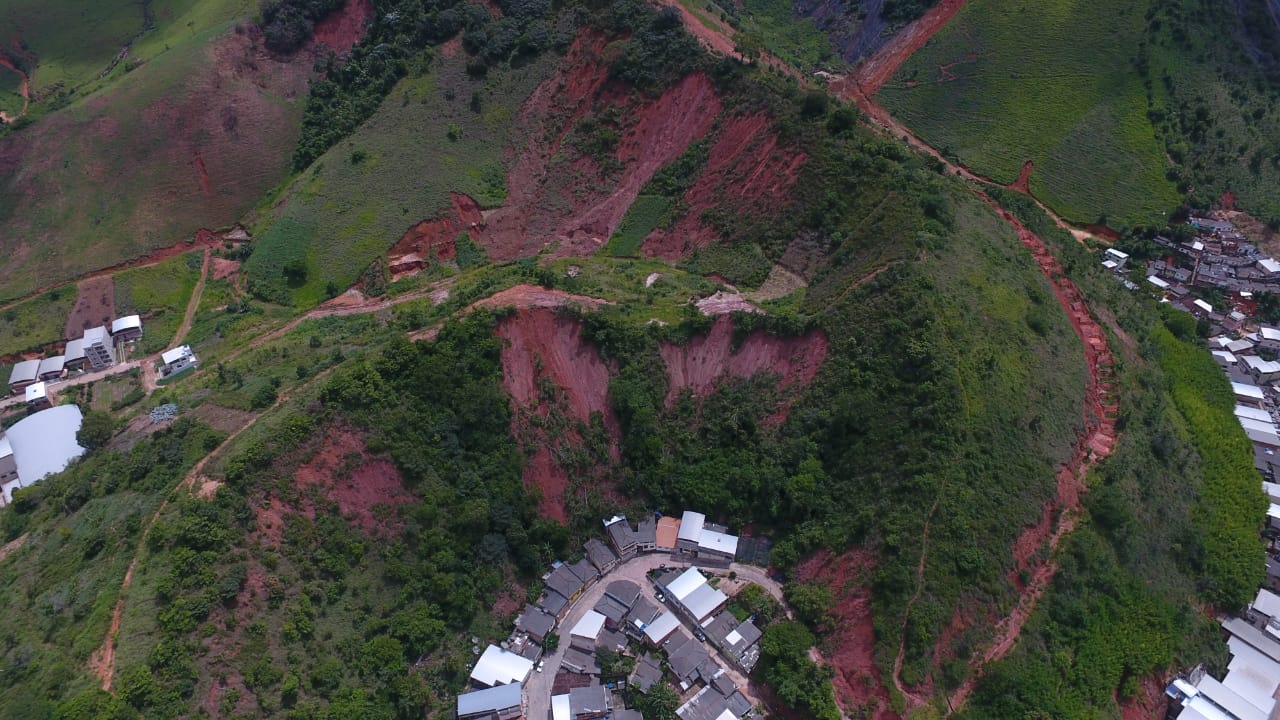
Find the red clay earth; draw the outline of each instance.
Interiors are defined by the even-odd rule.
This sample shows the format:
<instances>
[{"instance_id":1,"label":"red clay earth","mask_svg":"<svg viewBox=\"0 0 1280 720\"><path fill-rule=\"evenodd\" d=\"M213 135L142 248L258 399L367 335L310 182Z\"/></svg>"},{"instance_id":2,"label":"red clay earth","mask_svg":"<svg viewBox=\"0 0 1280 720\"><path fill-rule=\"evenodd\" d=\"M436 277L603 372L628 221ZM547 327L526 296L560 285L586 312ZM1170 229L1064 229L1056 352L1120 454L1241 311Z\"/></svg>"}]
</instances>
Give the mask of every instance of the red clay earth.
<instances>
[{"instance_id":1,"label":"red clay earth","mask_svg":"<svg viewBox=\"0 0 1280 720\"><path fill-rule=\"evenodd\" d=\"M409 229L387 252L389 268L393 274L420 269L430 262L433 255L436 260L449 260L455 258L455 240L459 233L468 232L475 241L479 234L478 227L484 222L479 207L473 199L463 194L451 193L452 211L440 218L422 221Z\"/></svg>"},{"instance_id":2,"label":"red clay earth","mask_svg":"<svg viewBox=\"0 0 1280 720\"><path fill-rule=\"evenodd\" d=\"M211 191L211 184L206 164L201 156L198 154L194 157L193 163L198 173L201 190L204 194L208 195Z\"/></svg>"},{"instance_id":3,"label":"red clay earth","mask_svg":"<svg viewBox=\"0 0 1280 720\"><path fill-rule=\"evenodd\" d=\"M379 518L378 506L390 507L402 503L414 502L415 498L406 489L397 468L387 459L370 458L360 434L348 427L334 426L327 431L318 451L307 463L297 468L294 475L295 484L303 489L318 488L326 498L334 501L343 517L372 536L389 534L384 521Z\"/></svg>"},{"instance_id":4,"label":"red clay earth","mask_svg":"<svg viewBox=\"0 0 1280 720\"><path fill-rule=\"evenodd\" d=\"M212 270L211 277L215 280L224 280L234 277L239 270L241 264L237 261L216 257L212 259Z\"/></svg>"},{"instance_id":5,"label":"red clay earth","mask_svg":"<svg viewBox=\"0 0 1280 720\"><path fill-rule=\"evenodd\" d=\"M366 24L375 12L371 0L348 0L340 10L329 15L316 24L313 31L313 40L317 46L324 45L340 55L349 52L364 35Z\"/></svg>"},{"instance_id":6,"label":"red clay earth","mask_svg":"<svg viewBox=\"0 0 1280 720\"><path fill-rule=\"evenodd\" d=\"M1164 720L1168 709L1168 698L1164 695L1165 685L1159 676L1148 676L1141 678L1141 691L1138 695L1125 699L1120 705L1120 715L1122 720Z\"/></svg>"},{"instance_id":7,"label":"red clay earth","mask_svg":"<svg viewBox=\"0 0 1280 720\"><path fill-rule=\"evenodd\" d=\"M901 64L919 49L965 5L965 0L942 0L937 5L897 33L872 56L859 65L855 72L854 81L868 97L874 95L893 75Z\"/></svg>"},{"instance_id":8,"label":"red clay earth","mask_svg":"<svg viewBox=\"0 0 1280 720\"><path fill-rule=\"evenodd\" d=\"M115 317L114 294L114 284L111 275L86 279L77 284L76 302L66 321L64 336L69 339L80 338L86 329L110 324Z\"/></svg>"},{"instance_id":9,"label":"red clay earth","mask_svg":"<svg viewBox=\"0 0 1280 720\"><path fill-rule=\"evenodd\" d=\"M889 707L889 695L882 683L875 659L875 628L868 585L875 565L875 555L865 548L853 548L838 557L823 550L796 566L793 576L798 583L819 582L832 590L836 602L830 612L831 625L825 641L828 645L825 657L835 671L833 684L837 701L846 714L852 715L867 709L867 713L859 716L873 720L896 720L897 716Z\"/></svg>"},{"instance_id":10,"label":"red clay earth","mask_svg":"<svg viewBox=\"0 0 1280 720\"><path fill-rule=\"evenodd\" d=\"M1030 195L1029 185L1029 181L1034 168L1034 163L1030 159L1024 162L1018 177L1013 183L1008 186L1009 189Z\"/></svg>"},{"instance_id":11,"label":"red clay earth","mask_svg":"<svg viewBox=\"0 0 1280 720\"><path fill-rule=\"evenodd\" d=\"M789 202L790 193L807 158L795 149L780 145L776 134L772 131L773 121L763 114L735 117L726 121L710 150L704 170L681 198L688 210L671 228L654 230L643 242L643 253L673 261L719 239L719 232L702 222L704 211L728 202L755 216L770 216L781 212Z\"/></svg>"},{"instance_id":12,"label":"red clay earth","mask_svg":"<svg viewBox=\"0 0 1280 720\"><path fill-rule=\"evenodd\" d=\"M487 247L491 259L501 262L536 254L554 244L553 256L590 255L609 239L644 184L663 166L708 132L722 106L708 78L700 73L689 75L655 99L643 96L608 80L608 64L602 58L607 41L600 35L587 32L576 39L555 74L540 84L521 108L521 135L540 140L523 143L509 170L505 185L511 190L504 205L492 212L480 234L480 242ZM593 158L579 154L572 144L577 123L609 108L622 110L621 136L613 155L622 169L605 173Z\"/></svg>"},{"instance_id":13,"label":"red clay earth","mask_svg":"<svg viewBox=\"0 0 1280 720\"><path fill-rule=\"evenodd\" d=\"M513 408L512 431L517 438L527 437L529 429L520 427L522 413L530 412L546 419L552 409L540 392L540 383L545 379L564 391L562 405L572 420L588 424L593 413L599 413L610 436L613 461L619 458L620 427L607 398L611 369L601 358L596 348L582 338L582 323L547 308L521 309L502 320L494 332L506 342L502 351L503 382ZM567 523L566 501L569 479L567 471L557 463L555 450L560 446L581 443L577 431L570 431L562 437L541 437L523 472L524 484L539 495L539 513L546 517Z\"/></svg>"},{"instance_id":14,"label":"red clay earth","mask_svg":"<svg viewBox=\"0 0 1280 720\"><path fill-rule=\"evenodd\" d=\"M669 391L665 400L668 407L672 406L681 392L688 389L697 397L707 396L725 377L747 378L760 372L773 372L782 375L779 386L787 389L807 385L814 377L827 355L828 343L825 333L814 331L802 337L782 338L757 331L750 334L735 347L732 321L726 315L716 318L708 335L691 338L685 345L664 344L659 348L669 377ZM786 405L781 411L785 417Z\"/></svg>"}]
</instances>

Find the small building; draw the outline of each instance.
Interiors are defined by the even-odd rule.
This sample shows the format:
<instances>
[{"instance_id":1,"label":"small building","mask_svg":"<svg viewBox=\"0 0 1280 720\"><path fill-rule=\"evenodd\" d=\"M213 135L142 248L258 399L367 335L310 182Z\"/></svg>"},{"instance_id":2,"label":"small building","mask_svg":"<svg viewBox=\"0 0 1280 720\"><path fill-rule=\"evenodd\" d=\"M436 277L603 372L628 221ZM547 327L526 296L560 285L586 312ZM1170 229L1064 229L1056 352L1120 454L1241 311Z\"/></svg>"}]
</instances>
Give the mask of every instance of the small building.
<instances>
[{"instance_id":1,"label":"small building","mask_svg":"<svg viewBox=\"0 0 1280 720\"><path fill-rule=\"evenodd\" d=\"M1198 298L1193 298L1187 307L1192 313L1192 314L1201 319L1206 318L1213 313L1213 307L1207 302Z\"/></svg>"},{"instance_id":2,"label":"small building","mask_svg":"<svg viewBox=\"0 0 1280 720\"><path fill-rule=\"evenodd\" d=\"M79 370L83 368L87 361L84 348L86 343L82 337L68 342L65 347L64 352L64 366L69 370Z\"/></svg>"},{"instance_id":3,"label":"small building","mask_svg":"<svg viewBox=\"0 0 1280 720\"><path fill-rule=\"evenodd\" d=\"M596 646L597 650L605 649L615 653L622 653L627 649L628 643L627 637L618 631L606 628L598 635Z\"/></svg>"},{"instance_id":4,"label":"small building","mask_svg":"<svg viewBox=\"0 0 1280 720\"><path fill-rule=\"evenodd\" d=\"M1239 357L1239 368L1250 375L1256 383L1267 383L1280 378L1280 362L1264 360L1260 357L1253 355L1248 355Z\"/></svg>"},{"instance_id":5,"label":"small building","mask_svg":"<svg viewBox=\"0 0 1280 720\"><path fill-rule=\"evenodd\" d=\"M1162 291L1168 290L1171 284L1153 274L1147 278L1148 283L1149 283Z\"/></svg>"},{"instance_id":6,"label":"small building","mask_svg":"<svg viewBox=\"0 0 1280 720\"><path fill-rule=\"evenodd\" d=\"M634 557L638 551L635 532L631 528L630 524L625 516L618 515L604 521L606 533L616 554L625 560Z\"/></svg>"},{"instance_id":7,"label":"small building","mask_svg":"<svg viewBox=\"0 0 1280 720\"><path fill-rule=\"evenodd\" d=\"M1280 263L1270 257L1266 257L1258 261L1257 265L1265 274L1273 275L1280 272Z\"/></svg>"},{"instance_id":8,"label":"small building","mask_svg":"<svg viewBox=\"0 0 1280 720\"><path fill-rule=\"evenodd\" d=\"M584 550L588 559L601 575L608 574L620 561L619 556L599 539L591 538L584 545Z\"/></svg>"},{"instance_id":9,"label":"small building","mask_svg":"<svg viewBox=\"0 0 1280 720\"><path fill-rule=\"evenodd\" d=\"M554 695L551 698L551 720L570 720L571 710L569 695L565 692L564 694Z\"/></svg>"},{"instance_id":10,"label":"small building","mask_svg":"<svg viewBox=\"0 0 1280 720\"><path fill-rule=\"evenodd\" d=\"M613 709L609 696L604 687L598 684L593 684L586 687L570 688L569 695L571 720L592 720L605 717Z\"/></svg>"},{"instance_id":11,"label":"small building","mask_svg":"<svg viewBox=\"0 0 1280 720\"><path fill-rule=\"evenodd\" d=\"M605 595L610 598L616 601L624 608L628 610L635 604L640 597L641 593L639 586L633 582L626 580L617 580L608 584L605 589Z\"/></svg>"},{"instance_id":12,"label":"small building","mask_svg":"<svg viewBox=\"0 0 1280 720\"><path fill-rule=\"evenodd\" d=\"M162 353L159 369L161 378L167 378L198 366L199 360L188 345L182 345Z\"/></svg>"},{"instance_id":13,"label":"small building","mask_svg":"<svg viewBox=\"0 0 1280 720\"><path fill-rule=\"evenodd\" d=\"M10 391L15 394L24 390L28 386L38 381L38 372L40 364L40 360L25 360L15 364L11 371L9 382Z\"/></svg>"},{"instance_id":14,"label":"small building","mask_svg":"<svg viewBox=\"0 0 1280 720\"><path fill-rule=\"evenodd\" d=\"M682 612L692 622L699 625L724 608L729 598L721 591L711 586L704 575L695 567L691 567L666 585L666 590L677 610Z\"/></svg>"},{"instance_id":15,"label":"small building","mask_svg":"<svg viewBox=\"0 0 1280 720\"><path fill-rule=\"evenodd\" d=\"M493 687L526 681L533 667L533 662L517 654L491 644L486 649L477 662L470 675L470 680L483 687Z\"/></svg>"},{"instance_id":16,"label":"small building","mask_svg":"<svg viewBox=\"0 0 1280 720\"><path fill-rule=\"evenodd\" d=\"M466 693L457 697L457 720L512 720L522 715L522 682L516 682Z\"/></svg>"},{"instance_id":17,"label":"small building","mask_svg":"<svg viewBox=\"0 0 1280 720\"><path fill-rule=\"evenodd\" d=\"M29 408L36 409L45 409L52 406L52 400L48 394L47 383L41 381L28 386L24 389L25 403Z\"/></svg>"},{"instance_id":18,"label":"small building","mask_svg":"<svg viewBox=\"0 0 1280 720\"><path fill-rule=\"evenodd\" d=\"M536 643L544 645L546 637L555 629L555 618L532 605L526 604L523 613L517 617L515 624L518 629L525 633Z\"/></svg>"},{"instance_id":19,"label":"small building","mask_svg":"<svg viewBox=\"0 0 1280 720\"><path fill-rule=\"evenodd\" d=\"M11 444L8 437L4 435L0 435L0 486L7 487L10 482L16 482L18 478L18 474L16 462ZM3 496L0 496L0 507L4 504Z\"/></svg>"},{"instance_id":20,"label":"small building","mask_svg":"<svg viewBox=\"0 0 1280 720\"><path fill-rule=\"evenodd\" d=\"M575 647L569 647L564 651L561 662L561 667L569 672L586 675L600 675L600 665L594 653L594 647L586 650Z\"/></svg>"},{"instance_id":21,"label":"small building","mask_svg":"<svg viewBox=\"0 0 1280 720\"><path fill-rule=\"evenodd\" d=\"M686 510L683 514L677 536L676 548L678 552L696 555L699 540L705 524L705 514Z\"/></svg>"},{"instance_id":22,"label":"small building","mask_svg":"<svg viewBox=\"0 0 1280 720\"><path fill-rule=\"evenodd\" d=\"M658 519L655 528L655 551L671 553L675 551L681 528L681 519L665 516Z\"/></svg>"},{"instance_id":23,"label":"small building","mask_svg":"<svg viewBox=\"0 0 1280 720\"><path fill-rule=\"evenodd\" d=\"M736 555L738 542L738 537L729 534L704 528L698 540L698 549L697 554L700 560L707 561L716 561L726 564L732 562Z\"/></svg>"},{"instance_id":24,"label":"small building","mask_svg":"<svg viewBox=\"0 0 1280 720\"><path fill-rule=\"evenodd\" d=\"M1109 262L1114 264L1110 269L1114 270L1123 268L1130 256L1126 253L1114 248L1109 248L1104 251L1104 264Z\"/></svg>"},{"instance_id":25,"label":"small building","mask_svg":"<svg viewBox=\"0 0 1280 720\"><path fill-rule=\"evenodd\" d=\"M546 589L539 598L538 605L544 612L555 618L557 622L562 620L567 611L570 606L569 600L554 590Z\"/></svg>"},{"instance_id":26,"label":"small building","mask_svg":"<svg viewBox=\"0 0 1280 720\"><path fill-rule=\"evenodd\" d=\"M111 336L103 325L85 331L83 338L83 350L90 366L95 370L99 370L113 366L116 362L114 347Z\"/></svg>"},{"instance_id":27,"label":"small building","mask_svg":"<svg viewBox=\"0 0 1280 720\"><path fill-rule=\"evenodd\" d=\"M1242 405L1236 405L1234 411L1237 418L1254 420L1260 422L1271 423L1273 420L1269 412L1259 408L1250 407Z\"/></svg>"},{"instance_id":28,"label":"small building","mask_svg":"<svg viewBox=\"0 0 1280 720\"><path fill-rule=\"evenodd\" d=\"M116 341L120 341L124 342L133 341L141 338L143 334L142 322L140 316L135 314L118 318L112 323L110 333L112 338Z\"/></svg>"},{"instance_id":29,"label":"small building","mask_svg":"<svg viewBox=\"0 0 1280 720\"><path fill-rule=\"evenodd\" d=\"M656 531L658 521L654 515L649 515L640 521L635 533L637 550L640 552L652 552L656 550Z\"/></svg>"},{"instance_id":30,"label":"small building","mask_svg":"<svg viewBox=\"0 0 1280 720\"><path fill-rule=\"evenodd\" d=\"M1259 329L1259 347L1263 349L1275 352L1280 352L1280 329L1264 326Z\"/></svg>"},{"instance_id":31,"label":"small building","mask_svg":"<svg viewBox=\"0 0 1280 720\"><path fill-rule=\"evenodd\" d=\"M639 658L630 681L631 685L641 692L646 693L661 682L663 676L663 672L658 660L646 653Z\"/></svg>"},{"instance_id":32,"label":"small building","mask_svg":"<svg viewBox=\"0 0 1280 720\"><path fill-rule=\"evenodd\" d=\"M589 610L570 631L570 645L585 650L591 650L595 648L597 639L604 627L606 620L605 616L594 610Z\"/></svg>"},{"instance_id":33,"label":"small building","mask_svg":"<svg viewBox=\"0 0 1280 720\"><path fill-rule=\"evenodd\" d=\"M602 615L605 619L605 627L611 629L617 629L623 626L628 609L612 597L606 595L599 600L592 610Z\"/></svg>"},{"instance_id":34,"label":"small building","mask_svg":"<svg viewBox=\"0 0 1280 720\"><path fill-rule=\"evenodd\" d=\"M562 563L551 572L545 579L545 584L547 588L556 592L571 602L577 598L584 589L585 583L567 564Z\"/></svg>"},{"instance_id":35,"label":"small building","mask_svg":"<svg viewBox=\"0 0 1280 720\"><path fill-rule=\"evenodd\" d=\"M570 571L581 580L584 589L594 584L600 577L600 573L588 558L585 557L569 566Z\"/></svg>"},{"instance_id":36,"label":"small building","mask_svg":"<svg viewBox=\"0 0 1280 720\"><path fill-rule=\"evenodd\" d=\"M644 640L650 647L655 648L662 646L680 626L679 620L671 613L662 613L642 628Z\"/></svg>"},{"instance_id":37,"label":"small building","mask_svg":"<svg viewBox=\"0 0 1280 720\"><path fill-rule=\"evenodd\" d=\"M59 355L44 358L40 362L37 373L40 380L47 381L60 378L63 372L65 363L64 356Z\"/></svg>"},{"instance_id":38,"label":"small building","mask_svg":"<svg viewBox=\"0 0 1280 720\"><path fill-rule=\"evenodd\" d=\"M1231 385L1238 404L1249 407L1262 408L1264 394L1261 388L1254 384L1237 382L1232 381Z\"/></svg>"},{"instance_id":39,"label":"small building","mask_svg":"<svg viewBox=\"0 0 1280 720\"><path fill-rule=\"evenodd\" d=\"M1228 351L1222 350L1212 350L1211 353L1220 366L1225 369L1237 364L1238 360L1236 356Z\"/></svg>"}]
</instances>

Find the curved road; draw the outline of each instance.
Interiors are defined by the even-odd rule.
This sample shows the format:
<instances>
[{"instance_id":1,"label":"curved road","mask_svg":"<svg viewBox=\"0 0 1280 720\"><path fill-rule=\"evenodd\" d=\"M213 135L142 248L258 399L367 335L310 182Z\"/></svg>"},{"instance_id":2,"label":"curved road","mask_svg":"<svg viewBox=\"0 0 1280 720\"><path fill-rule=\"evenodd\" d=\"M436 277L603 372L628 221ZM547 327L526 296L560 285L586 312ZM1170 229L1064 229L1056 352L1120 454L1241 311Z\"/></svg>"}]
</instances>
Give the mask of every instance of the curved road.
<instances>
[{"instance_id":1,"label":"curved road","mask_svg":"<svg viewBox=\"0 0 1280 720\"><path fill-rule=\"evenodd\" d=\"M526 694L526 706L525 717L529 720L548 720L550 716L551 696L554 680L562 662L565 649L569 646L569 631L603 596L607 585L618 580L628 580L640 587L642 596L659 605L655 597L655 588L647 577L647 573L664 565L670 568L685 568L696 564L679 561L674 555L663 553L653 553L638 556L622 563L587 589L570 605L570 609L556 629L561 638L561 643L555 651L543 656L544 668L542 672L533 672L524 687ZM733 563L729 569L737 574L737 579L758 584L777 599L783 601L781 585L769 578L765 570L758 567ZM732 679L746 698L755 706L763 704L760 697L754 692L747 677L728 663L713 646L704 643L711 654ZM705 568L705 574L728 574L725 570ZM689 627L683 623L687 633Z\"/></svg>"}]
</instances>

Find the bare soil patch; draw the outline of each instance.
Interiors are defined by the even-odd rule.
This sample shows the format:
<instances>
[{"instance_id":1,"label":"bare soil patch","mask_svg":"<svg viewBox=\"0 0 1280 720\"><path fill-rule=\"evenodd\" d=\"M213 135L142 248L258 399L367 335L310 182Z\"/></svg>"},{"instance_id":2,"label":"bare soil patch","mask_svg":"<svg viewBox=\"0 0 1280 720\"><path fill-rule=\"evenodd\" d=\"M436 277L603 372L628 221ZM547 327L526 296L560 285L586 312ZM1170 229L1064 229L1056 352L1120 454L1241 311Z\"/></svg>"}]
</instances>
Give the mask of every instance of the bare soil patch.
<instances>
[{"instance_id":1,"label":"bare soil patch","mask_svg":"<svg viewBox=\"0 0 1280 720\"><path fill-rule=\"evenodd\" d=\"M250 423L257 415L248 411L224 407L211 402L205 402L188 413L189 417L222 432L230 433Z\"/></svg>"},{"instance_id":2,"label":"bare soil patch","mask_svg":"<svg viewBox=\"0 0 1280 720\"><path fill-rule=\"evenodd\" d=\"M237 261L224 258L218 258L216 257L212 259L212 278L215 280L225 280L234 277L239 271L241 264Z\"/></svg>"},{"instance_id":3,"label":"bare soil patch","mask_svg":"<svg viewBox=\"0 0 1280 720\"><path fill-rule=\"evenodd\" d=\"M371 0L348 0L342 8L326 17L316 24L313 33L314 44L328 47L338 54L347 53L362 39L368 20L372 17L374 10Z\"/></svg>"},{"instance_id":4,"label":"bare soil patch","mask_svg":"<svg viewBox=\"0 0 1280 720\"><path fill-rule=\"evenodd\" d=\"M467 232L474 242L479 236L478 227L484 222L477 204L471 197L458 193L451 193L452 211L439 218L424 220L411 227L392 247L387 253L390 272L397 273L420 269L431 261L452 260L456 255L455 241L460 233Z\"/></svg>"},{"instance_id":5,"label":"bare soil patch","mask_svg":"<svg viewBox=\"0 0 1280 720\"><path fill-rule=\"evenodd\" d=\"M1121 720L1163 720L1166 716L1169 702L1164 693L1165 684L1159 676L1148 675L1142 678L1141 685L1141 691L1138 695L1125 699L1120 705Z\"/></svg>"},{"instance_id":6,"label":"bare soil patch","mask_svg":"<svg viewBox=\"0 0 1280 720\"><path fill-rule=\"evenodd\" d=\"M806 287L807 283L804 278L779 264L775 264L771 269L764 283L755 291L746 295L750 300L761 301L772 300L785 297L802 288Z\"/></svg>"},{"instance_id":7,"label":"bare soil patch","mask_svg":"<svg viewBox=\"0 0 1280 720\"><path fill-rule=\"evenodd\" d=\"M371 535L382 534L388 530L386 523L389 515L379 507L388 509L395 505L415 501L414 496L406 490L398 469L388 460L370 456L359 433L352 428L336 425L329 428L315 456L294 472L295 483L302 488L316 487L322 490L327 498L335 501L342 516Z\"/></svg>"},{"instance_id":8,"label":"bare soil patch","mask_svg":"<svg viewBox=\"0 0 1280 720\"><path fill-rule=\"evenodd\" d=\"M693 338L685 345L662 344L660 352L666 365L670 386L666 401L668 406L672 406L682 390L689 389L697 396L706 396L726 376L747 378L760 372L774 372L781 375L780 387L795 390L810 383L828 354L828 343L825 334L815 331L801 337L782 338L757 331L750 334L734 348L732 320L723 316L716 319L707 335Z\"/></svg>"},{"instance_id":9,"label":"bare soil patch","mask_svg":"<svg viewBox=\"0 0 1280 720\"><path fill-rule=\"evenodd\" d=\"M65 338L76 339L81 337L86 329L110 324L115 317L114 294L114 284L111 275L106 275L83 280L77 284L77 295L75 304L67 319L65 327Z\"/></svg>"},{"instance_id":10,"label":"bare soil patch","mask_svg":"<svg viewBox=\"0 0 1280 720\"><path fill-rule=\"evenodd\" d=\"M761 309L749 302L742 294L722 290L699 300L694 304L702 314L710 316L728 314L734 312L763 313Z\"/></svg>"}]
</instances>

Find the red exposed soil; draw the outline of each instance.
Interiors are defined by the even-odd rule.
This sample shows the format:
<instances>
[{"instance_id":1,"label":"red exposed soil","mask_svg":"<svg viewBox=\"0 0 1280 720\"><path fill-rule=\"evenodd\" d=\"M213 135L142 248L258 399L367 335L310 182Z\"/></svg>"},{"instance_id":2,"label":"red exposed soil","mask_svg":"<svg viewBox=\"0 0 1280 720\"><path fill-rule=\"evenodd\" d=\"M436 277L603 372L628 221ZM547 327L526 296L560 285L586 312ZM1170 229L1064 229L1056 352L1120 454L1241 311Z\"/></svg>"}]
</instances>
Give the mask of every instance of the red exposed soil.
<instances>
[{"instance_id":1,"label":"red exposed soil","mask_svg":"<svg viewBox=\"0 0 1280 720\"><path fill-rule=\"evenodd\" d=\"M872 711L864 716L874 720L896 720L897 716L889 707L889 695L881 680L875 660L875 632L870 593L868 586L875 563L874 553L862 548L855 548L836 558L825 550L807 559L797 566L793 574L797 582L818 582L833 590L835 601L831 614L831 631L826 634L828 644L826 656L835 672L833 683L837 701L848 716L866 707Z\"/></svg>"},{"instance_id":2,"label":"red exposed soil","mask_svg":"<svg viewBox=\"0 0 1280 720\"><path fill-rule=\"evenodd\" d=\"M741 56L737 51L733 42L729 39L728 34L732 32L731 28L712 29L703 24L686 6L677 0L658 0L658 4L674 8L680 12L685 28L706 47L716 53L741 60Z\"/></svg>"},{"instance_id":3,"label":"red exposed soil","mask_svg":"<svg viewBox=\"0 0 1280 720\"><path fill-rule=\"evenodd\" d=\"M685 345L663 344L660 348L670 381L666 404L671 407L682 390L691 390L695 396L706 396L726 376L747 378L760 372L774 372L781 375L780 387L785 388L807 385L814 377L827 355L828 343L825 334L815 331L803 337L781 338L758 331L751 333L734 349L732 320L722 315L713 324L708 335L693 338Z\"/></svg>"},{"instance_id":4,"label":"red exposed soil","mask_svg":"<svg viewBox=\"0 0 1280 720\"><path fill-rule=\"evenodd\" d=\"M212 258L212 272L211 277L215 280L223 280L234 277L238 272L240 268L240 262L223 258Z\"/></svg>"},{"instance_id":5,"label":"red exposed soil","mask_svg":"<svg viewBox=\"0 0 1280 720\"><path fill-rule=\"evenodd\" d=\"M587 423L593 413L599 413L612 440L611 455L617 461L620 427L607 398L611 370L601 358L597 349L582 338L582 324L569 316L559 316L551 309L537 308L518 311L500 322L494 332L506 341L502 352L503 380L513 407L513 432L518 438L525 435L519 425L522 410L530 411L546 419L552 409L540 390L540 381L548 381L563 390L563 405L572 420ZM569 481L567 472L555 460L553 446L562 442L575 443L581 440L575 431L570 431L567 437L547 438L538 444L524 471L524 484L540 493L539 510L544 516L564 522L568 519L565 504Z\"/></svg>"},{"instance_id":6,"label":"red exposed soil","mask_svg":"<svg viewBox=\"0 0 1280 720\"><path fill-rule=\"evenodd\" d=\"M872 56L859 65L855 72L855 82L867 96L872 96L889 80L905 60L917 51L965 5L965 0L942 0L938 4L896 34Z\"/></svg>"},{"instance_id":7,"label":"red exposed soil","mask_svg":"<svg viewBox=\"0 0 1280 720\"><path fill-rule=\"evenodd\" d=\"M1030 177L1034 169L1034 162L1027 159L1024 163L1017 179L1008 187L1013 190L1030 195L1029 183Z\"/></svg>"},{"instance_id":8,"label":"red exposed soil","mask_svg":"<svg viewBox=\"0 0 1280 720\"><path fill-rule=\"evenodd\" d=\"M371 0L348 0L340 10L329 15L314 26L313 37L315 44L326 46L338 54L347 53L362 39L368 20L372 17L374 10Z\"/></svg>"},{"instance_id":9,"label":"red exposed soil","mask_svg":"<svg viewBox=\"0 0 1280 720\"><path fill-rule=\"evenodd\" d=\"M1223 211L1232 211L1236 209L1236 196L1231 191L1224 191L1220 197L1220 206Z\"/></svg>"},{"instance_id":10,"label":"red exposed soil","mask_svg":"<svg viewBox=\"0 0 1280 720\"><path fill-rule=\"evenodd\" d=\"M75 339L81 337L86 329L110 324L115 315L114 298L114 283L110 275L87 279L78 283L76 301L74 306L66 321L64 334L67 339Z\"/></svg>"},{"instance_id":11,"label":"red exposed soil","mask_svg":"<svg viewBox=\"0 0 1280 720\"><path fill-rule=\"evenodd\" d=\"M1142 678L1141 685L1141 691L1138 695L1125 699L1120 705L1120 712L1122 720L1164 720L1168 709L1168 700L1164 693L1165 685L1159 676L1147 676Z\"/></svg>"},{"instance_id":12,"label":"red exposed soil","mask_svg":"<svg viewBox=\"0 0 1280 720\"><path fill-rule=\"evenodd\" d=\"M452 211L441 218L425 220L413 226L388 250L388 263L393 273L411 269L421 269L433 255L437 260L452 260L455 256L455 240L459 233L468 232L474 241L479 235L478 227L484 222L479 207L473 199L463 194L451 193Z\"/></svg>"},{"instance_id":13,"label":"red exposed soil","mask_svg":"<svg viewBox=\"0 0 1280 720\"><path fill-rule=\"evenodd\" d=\"M377 510L378 506L388 507L414 501L414 497L405 488L398 470L386 459L370 458L360 434L347 427L335 426L328 430L317 454L294 472L295 483L302 488L318 488L324 491L324 497L335 501L342 516L371 535L383 534L387 529Z\"/></svg>"},{"instance_id":14,"label":"red exposed soil","mask_svg":"<svg viewBox=\"0 0 1280 720\"><path fill-rule=\"evenodd\" d=\"M722 107L709 79L699 72L688 76L652 100L608 80L608 63L601 61L607 41L596 33L579 36L566 55L557 73L540 84L522 108L522 133L537 140L524 143L505 181L510 193L505 204L492 213L480 236L492 259L500 262L535 254L555 244L554 256L592 255L612 235L644 184L662 167L707 133ZM616 129L620 136L612 157L620 169L606 169L573 146L578 123L610 108L622 111Z\"/></svg>"},{"instance_id":15,"label":"red exposed soil","mask_svg":"<svg viewBox=\"0 0 1280 720\"><path fill-rule=\"evenodd\" d=\"M211 183L205 162L198 153L194 158L193 163L198 173L200 186L203 193L207 195L211 192Z\"/></svg>"},{"instance_id":16,"label":"red exposed soil","mask_svg":"<svg viewBox=\"0 0 1280 720\"><path fill-rule=\"evenodd\" d=\"M781 145L772 129L773 121L765 115L736 116L726 121L710 151L704 170L681 199L689 209L671 228L656 230L645 239L643 249L645 254L671 260L679 258L718 239L720 233L701 220L705 211L726 203L757 216L769 216L782 212L789 201L790 193L807 158L793 148Z\"/></svg>"}]
</instances>

